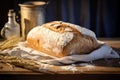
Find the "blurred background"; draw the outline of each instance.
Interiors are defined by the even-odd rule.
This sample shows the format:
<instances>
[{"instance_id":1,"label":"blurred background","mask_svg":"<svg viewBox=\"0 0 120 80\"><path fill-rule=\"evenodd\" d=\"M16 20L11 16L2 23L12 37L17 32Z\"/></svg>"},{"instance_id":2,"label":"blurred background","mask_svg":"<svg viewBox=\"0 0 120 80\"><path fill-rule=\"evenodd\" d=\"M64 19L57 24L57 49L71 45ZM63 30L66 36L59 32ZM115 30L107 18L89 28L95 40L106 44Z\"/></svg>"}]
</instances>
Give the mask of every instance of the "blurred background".
<instances>
[{"instance_id":1,"label":"blurred background","mask_svg":"<svg viewBox=\"0 0 120 80\"><path fill-rule=\"evenodd\" d=\"M117 38L120 37L120 5L120 1L118 0L33 0L36 1L44 1L49 2L45 9L46 12L45 17L45 22L56 21L54 20L59 20L63 21L68 22L79 25L83 27L85 27L95 32L96 36L99 37L113 38ZM27 1L34 1L32 0L0 0L0 29L2 28L7 21L8 17L7 18L8 10L10 9L14 9L17 14L18 18L17 20L20 25L20 6L19 8L18 4L23 3Z\"/></svg>"}]
</instances>

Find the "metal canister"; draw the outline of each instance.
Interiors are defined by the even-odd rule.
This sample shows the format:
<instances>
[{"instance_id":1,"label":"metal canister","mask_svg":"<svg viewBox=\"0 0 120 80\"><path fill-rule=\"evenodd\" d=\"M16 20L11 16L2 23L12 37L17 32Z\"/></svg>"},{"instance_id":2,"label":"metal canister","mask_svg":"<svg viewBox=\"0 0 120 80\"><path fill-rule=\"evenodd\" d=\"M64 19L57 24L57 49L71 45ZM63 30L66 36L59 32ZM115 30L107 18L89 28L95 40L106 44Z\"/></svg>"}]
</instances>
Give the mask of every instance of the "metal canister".
<instances>
[{"instance_id":1,"label":"metal canister","mask_svg":"<svg viewBox=\"0 0 120 80\"><path fill-rule=\"evenodd\" d=\"M28 33L32 28L36 26L41 25L45 22L45 7L48 3L47 2L39 1L28 1L30 2L26 2L22 4L19 4L20 8L21 16L21 21L22 35L22 36L25 40Z\"/></svg>"}]
</instances>

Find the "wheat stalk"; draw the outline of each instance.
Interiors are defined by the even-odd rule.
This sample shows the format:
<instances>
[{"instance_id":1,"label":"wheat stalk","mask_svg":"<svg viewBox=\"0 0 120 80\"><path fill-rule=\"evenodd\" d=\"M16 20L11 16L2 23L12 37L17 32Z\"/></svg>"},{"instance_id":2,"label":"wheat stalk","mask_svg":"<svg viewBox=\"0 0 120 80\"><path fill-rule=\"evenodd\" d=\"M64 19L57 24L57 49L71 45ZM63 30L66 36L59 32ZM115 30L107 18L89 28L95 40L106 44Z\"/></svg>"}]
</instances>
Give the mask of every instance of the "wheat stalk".
<instances>
[{"instance_id":1,"label":"wheat stalk","mask_svg":"<svg viewBox=\"0 0 120 80\"><path fill-rule=\"evenodd\" d=\"M25 68L31 70L39 72L48 73L46 74L50 73L48 74L54 74L55 72L48 70L47 71L44 69L40 68L40 65L35 62L35 60L26 59L15 56L11 56L6 54L0 53L0 63L9 63L13 65ZM15 47L15 45L19 42L23 40L23 38L19 38L19 37L14 36L0 43L0 51L7 49L9 49Z\"/></svg>"},{"instance_id":2,"label":"wheat stalk","mask_svg":"<svg viewBox=\"0 0 120 80\"><path fill-rule=\"evenodd\" d=\"M38 72L41 72L49 74L54 74L55 72L49 70L45 71L47 70L41 68L40 70L40 65L38 64L33 60L21 58L15 57L17 56L13 56L5 55L0 53L0 63L9 63L14 65L17 66L25 68L31 70Z\"/></svg>"},{"instance_id":3,"label":"wheat stalk","mask_svg":"<svg viewBox=\"0 0 120 80\"><path fill-rule=\"evenodd\" d=\"M16 44L21 41L23 40L23 38L19 38L19 37L14 36L0 43L0 50L3 50L14 47L15 45Z\"/></svg>"}]
</instances>

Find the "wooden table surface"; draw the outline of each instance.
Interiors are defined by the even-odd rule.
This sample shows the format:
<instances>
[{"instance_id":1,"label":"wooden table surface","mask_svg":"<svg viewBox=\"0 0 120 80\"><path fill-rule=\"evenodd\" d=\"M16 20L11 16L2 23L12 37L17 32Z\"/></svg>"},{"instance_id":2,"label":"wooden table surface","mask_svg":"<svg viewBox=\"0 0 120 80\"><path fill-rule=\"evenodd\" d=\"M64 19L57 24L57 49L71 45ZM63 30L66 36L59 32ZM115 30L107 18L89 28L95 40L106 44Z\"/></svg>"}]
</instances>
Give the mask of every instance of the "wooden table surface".
<instances>
[{"instance_id":1,"label":"wooden table surface","mask_svg":"<svg viewBox=\"0 0 120 80\"><path fill-rule=\"evenodd\" d=\"M95 68L89 68L89 71L87 67L78 67L83 71L76 72L76 76L75 74L73 78L73 73L69 72L59 72L57 73L63 74L65 74L60 76L56 74L56 75L43 76L46 74L41 72L37 73L39 72L34 72L30 70L15 66L12 66L8 64L0 63L0 80L3 80L1 79L5 80L7 79L11 80L15 79L13 80L17 79L16 80L26 79L29 80L27 79L31 80L35 79L37 80L41 79L42 80L49 80L47 79L54 80L55 80L56 77L56 80L66 79L72 80L75 79L73 80L78 80L77 78L81 79L94 80L100 80L104 79L106 80L114 78L114 80L118 78L120 78L119 75L120 73L120 60L118 59L116 59L113 61L110 62L114 64L117 62L119 65L119 66L116 67L112 66L108 67L110 66L98 66L100 65L93 67ZM107 44L114 48L116 48L119 52L120 50L120 38L116 38L112 39L108 38L99 38L99 40L103 41ZM111 75L101 75L102 74L113 74ZM99 61L97 62L96 60L96 63L99 63ZM114 74L119 74L117 75L112 75ZM42 78L39 77L42 75ZM96 75L97 74L98 74L100 75ZM6 78L9 77L11 78ZM49 78L53 78L51 79ZM104 61L103 62L104 64ZM69 76L70 75L72 76ZM67 77L64 77L65 76Z\"/></svg>"}]
</instances>

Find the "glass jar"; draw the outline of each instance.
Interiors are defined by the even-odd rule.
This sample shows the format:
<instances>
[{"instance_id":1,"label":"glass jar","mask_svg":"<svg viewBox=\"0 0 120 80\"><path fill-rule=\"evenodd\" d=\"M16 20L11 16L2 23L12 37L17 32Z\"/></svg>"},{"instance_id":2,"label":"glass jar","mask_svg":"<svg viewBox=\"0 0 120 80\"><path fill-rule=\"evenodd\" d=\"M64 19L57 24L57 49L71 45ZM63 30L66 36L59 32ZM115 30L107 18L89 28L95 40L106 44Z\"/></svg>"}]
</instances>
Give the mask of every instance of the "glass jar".
<instances>
[{"instance_id":1,"label":"glass jar","mask_svg":"<svg viewBox=\"0 0 120 80\"><path fill-rule=\"evenodd\" d=\"M8 21L4 26L1 31L1 36L7 39L13 36L20 37L20 26L16 21L15 17L16 15L14 10L12 9L10 9L8 13Z\"/></svg>"}]
</instances>

